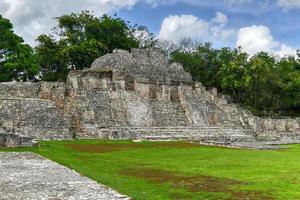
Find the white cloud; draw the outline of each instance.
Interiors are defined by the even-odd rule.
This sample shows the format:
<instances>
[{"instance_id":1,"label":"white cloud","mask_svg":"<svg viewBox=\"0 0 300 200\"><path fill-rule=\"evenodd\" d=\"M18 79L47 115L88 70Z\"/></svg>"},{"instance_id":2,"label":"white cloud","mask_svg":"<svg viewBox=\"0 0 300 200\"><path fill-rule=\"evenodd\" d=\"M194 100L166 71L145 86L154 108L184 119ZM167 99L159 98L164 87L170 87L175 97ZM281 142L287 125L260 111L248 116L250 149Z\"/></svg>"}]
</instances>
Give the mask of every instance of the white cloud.
<instances>
[{"instance_id":1,"label":"white cloud","mask_svg":"<svg viewBox=\"0 0 300 200\"><path fill-rule=\"evenodd\" d=\"M185 38L189 38L197 40L208 36L209 23L198 18L198 17L191 15L173 15L175 16L170 16L164 19L162 23L160 32L158 37L162 40L170 40L175 42L180 40L181 39Z\"/></svg>"},{"instance_id":2,"label":"white cloud","mask_svg":"<svg viewBox=\"0 0 300 200\"><path fill-rule=\"evenodd\" d=\"M155 7L154 8L160 5L165 5L163 4L171 3L170 0L144 0L145 2L151 5L153 6L151 7ZM141 0L139 1L144 1L142 0ZM174 1L173 3L175 3Z\"/></svg>"},{"instance_id":3,"label":"white cloud","mask_svg":"<svg viewBox=\"0 0 300 200\"><path fill-rule=\"evenodd\" d=\"M275 53L281 57L283 57L289 55L295 55L297 54L297 50L292 48L293 47L290 47L285 44L281 44L281 46L279 50L275 52Z\"/></svg>"},{"instance_id":4,"label":"white cloud","mask_svg":"<svg viewBox=\"0 0 300 200\"><path fill-rule=\"evenodd\" d=\"M49 33L51 29L55 24L56 20L53 19L67 13L78 12L82 10L89 10L93 12L98 15L121 9L129 9L136 4L138 0L70 0L49 0L45 1L39 0L0 0L0 13L5 17L11 20L14 25L16 33L21 35L27 42L33 45L35 39L37 35L44 33Z\"/></svg>"},{"instance_id":5,"label":"white cloud","mask_svg":"<svg viewBox=\"0 0 300 200\"><path fill-rule=\"evenodd\" d=\"M226 29L225 27L228 21L227 16L220 12L217 12L215 17L210 21L206 21L199 18L193 15L175 15L166 17L162 22L160 31L158 37L160 40L171 41L177 43L182 39L187 38L201 42L206 42L210 41L212 42L216 41L220 43L225 43L229 40L235 35L235 31L232 29Z\"/></svg>"},{"instance_id":6,"label":"white cloud","mask_svg":"<svg viewBox=\"0 0 300 200\"><path fill-rule=\"evenodd\" d=\"M244 51L252 55L258 52L263 51L278 55L282 57L288 55L295 55L296 51L291 47L287 46L286 44L282 44L274 39L269 28L265 26L259 25L260 26L252 25L254 26L243 27L245 28L240 28L237 35L236 47L241 47L243 51Z\"/></svg>"},{"instance_id":7,"label":"white cloud","mask_svg":"<svg viewBox=\"0 0 300 200\"><path fill-rule=\"evenodd\" d=\"M247 27L241 28L238 32L236 45L238 48L238 46L242 47L243 50L250 54L253 54L259 51L264 51L269 52L278 45L274 40L268 27L262 26L258 26L255 25Z\"/></svg>"},{"instance_id":8,"label":"white cloud","mask_svg":"<svg viewBox=\"0 0 300 200\"><path fill-rule=\"evenodd\" d=\"M166 4L173 5L171 4L182 3L187 5L202 6L208 6L212 4L216 4L214 5L220 7L224 6L228 7L250 4L254 2L254 0L144 0L145 1L155 6ZM262 1L266 1L268 0L264 0Z\"/></svg>"},{"instance_id":9,"label":"white cloud","mask_svg":"<svg viewBox=\"0 0 300 200\"><path fill-rule=\"evenodd\" d=\"M23 37L27 43L34 45L36 37L41 34L47 34L51 32L51 28L56 25L55 17L58 17L64 14L77 13L83 10L89 10L93 12L98 16L107 13L115 12L121 9L131 9L136 3L144 1L154 7L161 4L183 2L183 0L103 0L49 0L45 1L37 0L0 0L0 13L5 17L11 20L14 26L16 33ZM160 38L167 38L171 40L175 40L181 37L190 37L205 41L210 40L215 37L224 39L225 38L230 38L234 34L234 30L222 30L228 20L227 16L222 13L218 12L215 18L209 22L198 18L192 15L171 16L165 19L160 34ZM191 4L199 2L194 0L186 0L185 3Z\"/></svg>"},{"instance_id":10,"label":"white cloud","mask_svg":"<svg viewBox=\"0 0 300 200\"><path fill-rule=\"evenodd\" d=\"M134 37L139 41L140 45L140 47L144 47L150 45L152 41L153 37L153 35L149 32L146 30L136 30L134 33Z\"/></svg>"},{"instance_id":11,"label":"white cloud","mask_svg":"<svg viewBox=\"0 0 300 200\"><path fill-rule=\"evenodd\" d=\"M220 12L217 12L215 18L214 17L212 21L219 24L225 24L223 25L227 24L228 20L228 17L224 14Z\"/></svg>"},{"instance_id":12,"label":"white cloud","mask_svg":"<svg viewBox=\"0 0 300 200\"><path fill-rule=\"evenodd\" d=\"M289 9L300 8L300 0L277 0L277 4L281 7L286 8L284 9Z\"/></svg>"},{"instance_id":13,"label":"white cloud","mask_svg":"<svg viewBox=\"0 0 300 200\"><path fill-rule=\"evenodd\" d=\"M232 5L239 4L243 4L250 3L253 1L251 0L229 0L228 3L228 4L232 6Z\"/></svg>"},{"instance_id":14,"label":"white cloud","mask_svg":"<svg viewBox=\"0 0 300 200\"><path fill-rule=\"evenodd\" d=\"M88 10L93 11L97 16L107 13L115 12L121 9L130 9L139 2L144 2L149 4L154 7L163 4L174 4L179 2L191 5L203 5L207 6L214 2L218 2L223 5L225 4L236 5L250 4L254 0L205 0L201 1L197 0L48 0L44 1L40 0L0 0L0 14L9 19L14 25L16 33L23 37L28 44L35 45L34 41L37 36L44 33L50 33L52 27L56 25L55 17L74 12L76 13L82 10ZM232 46L236 38L236 30L227 27L229 20L227 16L221 12L217 12L215 17L210 20L204 20L192 15L175 15L165 18L162 23L158 38L165 40L177 41L183 38L190 38L202 42L211 41L219 47L224 46ZM294 52L293 48L289 47L274 40L270 31L267 27L254 26L254 28L240 29L238 38L237 45L241 45L250 52L254 52L258 49L273 52L277 51L281 55L290 52ZM300 8L300 0L276 0L277 4L285 9ZM243 30L248 33L243 34Z\"/></svg>"}]
</instances>

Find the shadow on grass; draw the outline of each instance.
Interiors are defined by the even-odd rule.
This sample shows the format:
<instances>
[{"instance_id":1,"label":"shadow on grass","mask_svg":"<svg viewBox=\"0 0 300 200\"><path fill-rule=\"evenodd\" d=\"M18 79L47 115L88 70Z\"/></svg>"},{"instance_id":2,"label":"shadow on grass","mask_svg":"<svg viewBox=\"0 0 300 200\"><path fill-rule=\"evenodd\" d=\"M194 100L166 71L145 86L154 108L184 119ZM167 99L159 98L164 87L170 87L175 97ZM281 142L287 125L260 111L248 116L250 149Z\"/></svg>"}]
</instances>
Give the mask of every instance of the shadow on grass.
<instances>
[{"instance_id":1,"label":"shadow on grass","mask_svg":"<svg viewBox=\"0 0 300 200\"><path fill-rule=\"evenodd\" d=\"M212 193L222 193L227 194L228 198L224 199L231 200L273 200L272 195L266 192L258 191L246 191L236 190L235 188L239 186L248 184L250 183L242 182L237 180L204 175L188 176L180 175L167 171L162 170L141 168L135 169L126 169L119 172L123 175L130 176L137 178L140 178L153 183L159 184L163 184L167 183L171 184L174 188L186 190L191 193L205 192ZM180 194L173 194L175 199L186 199L186 195L185 197Z\"/></svg>"}]
</instances>

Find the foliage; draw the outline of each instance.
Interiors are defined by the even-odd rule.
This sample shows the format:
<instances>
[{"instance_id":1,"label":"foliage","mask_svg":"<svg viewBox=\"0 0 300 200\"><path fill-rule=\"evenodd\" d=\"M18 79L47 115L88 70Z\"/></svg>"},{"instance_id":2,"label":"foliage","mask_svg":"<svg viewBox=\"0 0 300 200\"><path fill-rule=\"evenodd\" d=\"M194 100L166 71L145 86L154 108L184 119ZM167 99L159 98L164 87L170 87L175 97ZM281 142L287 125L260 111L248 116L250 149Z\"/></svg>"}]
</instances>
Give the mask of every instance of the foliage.
<instances>
[{"instance_id":1,"label":"foliage","mask_svg":"<svg viewBox=\"0 0 300 200\"><path fill-rule=\"evenodd\" d=\"M119 18L115 18L105 15L99 18L96 17L87 11L84 11L78 14L63 15L63 16L57 18L58 22L58 26L54 28L54 35L40 35L37 39L38 44L36 50L42 70L46 80L50 75L54 81L55 79L54 74L61 74L59 78L57 75L57 80L64 80L67 74L70 69L78 70L90 67L91 63L97 58L116 49L124 49L129 50L134 47L138 47L140 42L134 35L135 31L140 30L147 30L142 27L133 27L129 25L129 23ZM151 41L146 41L148 45ZM64 72L65 76L61 76Z\"/></svg>"},{"instance_id":2,"label":"foliage","mask_svg":"<svg viewBox=\"0 0 300 200\"><path fill-rule=\"evenodd\" d=\"M215 77L214 76L218 70L219 64L218 64L220 60L218 59L216 50L212 48L212 44L208 43L203 44L205 45L200 45L193 51L187 51L181 52L180 49L171 54L172 60L178 62L182 63L185 67L186 70L191 73L193 78L200 81L204 83L208 86L213 86L217 84L217 80L213 78Z\"/></svg>"},{"instance_id":3,"label":"foliage","mask_svg":"<svg viewBox=\"0 0 300 200\"><path fill-rule=\"evenodd\" d=\"M13 31L13 26L10 21L4 18L0 14L0 81L10 81L14 80L19 81L34 80L35 76L39 71L39 67L37 63L36 58L31 47L29 45L22 43L24 42L22 38L16 35Z\"/></svg>"},{"instance_id":4,"label":"foliage","mask_svg":"<svg viewBox=\"0 0 300 200\"><path fill-rule=\"evenodd\" d=\"M264 52L260 52L251 57L246 53L242 52L241 49L228 49L230 48L216 49L212 48L211 44L199 44L194 50L188 51L179 48L171 54L172 61L179 62L183 65L185 69L191 73L194 80L201 81L206 87L217 87L220 91L232 96L233 101L241 104L250 109L259 115L300 115L300 60L299 53L298 58L291 56L283 58L276 57Z\"/></svg>"}]
</instances>

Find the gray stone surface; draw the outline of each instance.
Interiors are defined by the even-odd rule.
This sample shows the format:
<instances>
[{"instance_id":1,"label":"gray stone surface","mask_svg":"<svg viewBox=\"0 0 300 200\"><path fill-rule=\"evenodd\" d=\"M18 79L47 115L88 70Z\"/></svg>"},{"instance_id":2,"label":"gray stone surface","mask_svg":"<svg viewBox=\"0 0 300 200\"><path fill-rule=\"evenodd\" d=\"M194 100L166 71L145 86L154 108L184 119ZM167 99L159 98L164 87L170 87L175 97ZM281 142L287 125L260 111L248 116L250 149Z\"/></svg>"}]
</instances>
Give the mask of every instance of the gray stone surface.
<instances>
[{"instance_id":1,"label":"gray stone surface","mask_svg":"<svg viewBox=\"0 0 300 200\"><path fill-rule=\"evenodd\" d=\"M192 79L189 73L186 73L181 65L177 63L170 64L166 56L165 56L157 49L149 48L151 49L132 49L130 53L124 50L115 50L112 54L108 54L96 59L92 65L91 70L109 70L113 71L115 79L139 80L144 80L152 82L158 82L167 83L172 81L181 82L192 82Z\"/></svg>"},{"instance_id":2,"label":"gray stone surface","mask_svg":"<svg viewBox=\"0 0 300 200\"><path fill-rule=\"evenodd\" d=\"M132 49L131 53L123 50L117 50L95 60L90 69L70 72L65 83L51 83L47 82L33 83L0 83L0 132L41 139L103 138L122 139L134 139L139 138L143 139L168 140L186 139L212 143L249 142L298 143L300 139L300 132L299 119L286 118L280 119L260 118L232 103L228 97L221 94L215 89L208 90L200 83L192 81L190 74L185 72L180 64L169 63L166 57L157 49Z\"/></svg>"},{"instance_id":3,"label":"gray stone surface","mask_svg":"<svg viewBox=\"0 0 300 200\"><path fill-rule=\"evenodd\" d=\"M56 200L123 200L130 198L117 192L107 187L97 183L94 181L58 164L32 153L0 153L0 200L47 200L49 199Z\"/></svg>"},{"instance_id":4,"label":"gray stone surface","mask_svg":"<svg viewBox=\"0 0 300 200\"><path fill-rule=\"evenodd\" d=\"M54 101L37 98L19 98L1 99L0 97L0 131L9 134L14 134L22 136L33 137L39 139L67 139L72 137L69 133L69 121L68 117L65 117L64 111L58 107Z\"/></svg>"},{"instance_id":5,"label":"gray stone surface","mask_svg":"<svg viewBox=\"0 0 300 200\"><path fill-rule=\"evenodd\" d=\"M17 135L11 134L4 134L0 133L0 148L6 148L23 147L33 147L38 146L38 141L35 140L30 137L22 137Z\"/></svg>"}]
</instances>

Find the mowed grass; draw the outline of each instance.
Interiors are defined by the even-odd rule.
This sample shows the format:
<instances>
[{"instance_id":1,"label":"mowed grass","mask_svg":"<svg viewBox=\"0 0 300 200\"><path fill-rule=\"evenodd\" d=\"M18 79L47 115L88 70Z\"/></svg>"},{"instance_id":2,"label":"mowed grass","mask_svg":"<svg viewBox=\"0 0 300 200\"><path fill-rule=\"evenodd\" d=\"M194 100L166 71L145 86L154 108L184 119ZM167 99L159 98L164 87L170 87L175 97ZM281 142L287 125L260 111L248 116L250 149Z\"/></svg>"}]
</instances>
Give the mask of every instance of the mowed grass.
<instances>
[{"instance_id":1,"label":"mowed grass","mask_svg":"<svg viewBox=\"0 0 300 200\"><path fill-rule=\"evenodd\" d=\"M112 188L137 200L182 199L209 200L218 199L252 199L256 200L263 199L300 199L300 145L290 145L288 149L278 150L251 150L204 146L193 145L182 142L170 142L166 143L156 142L149 142L135 143L128 141L79 140L74 141L50 141L42 142L39 148L6 149L5 151L31 151L57 162Z\"/></svg>"}]
</instances>

